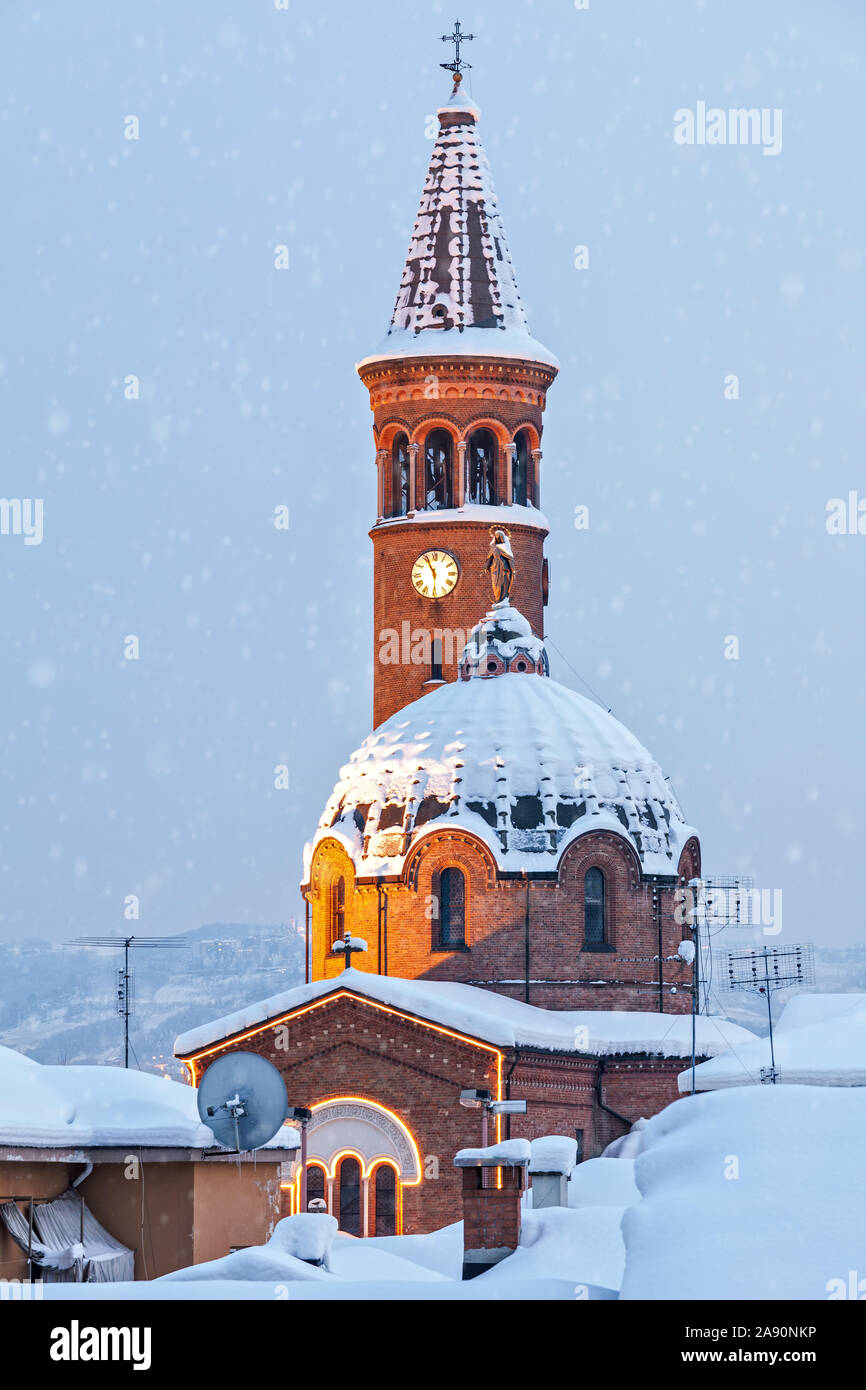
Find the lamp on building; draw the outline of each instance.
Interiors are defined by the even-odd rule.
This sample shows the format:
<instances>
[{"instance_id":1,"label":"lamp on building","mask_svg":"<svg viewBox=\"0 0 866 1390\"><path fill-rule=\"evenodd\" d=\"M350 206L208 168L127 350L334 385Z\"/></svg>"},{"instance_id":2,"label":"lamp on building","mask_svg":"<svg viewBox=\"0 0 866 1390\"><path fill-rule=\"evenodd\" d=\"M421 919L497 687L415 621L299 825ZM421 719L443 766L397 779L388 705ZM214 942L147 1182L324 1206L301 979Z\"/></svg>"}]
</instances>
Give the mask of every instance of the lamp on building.
<instances>
[{"instance_id":1,"label":"lamp on building","mask_svg":"<svg viewBox=\"0 0 866 1390\"><path fill-rule=\"evenodd\" d=\"M460 1092L459 1103L463 1108L482 1109L482 1147L488 1147L488 1118L489 1114L498 1115L527 1114L527 1100L493 1100L490 1090L478 1089L465 1089Z\"/></svg>"}]
</instances>

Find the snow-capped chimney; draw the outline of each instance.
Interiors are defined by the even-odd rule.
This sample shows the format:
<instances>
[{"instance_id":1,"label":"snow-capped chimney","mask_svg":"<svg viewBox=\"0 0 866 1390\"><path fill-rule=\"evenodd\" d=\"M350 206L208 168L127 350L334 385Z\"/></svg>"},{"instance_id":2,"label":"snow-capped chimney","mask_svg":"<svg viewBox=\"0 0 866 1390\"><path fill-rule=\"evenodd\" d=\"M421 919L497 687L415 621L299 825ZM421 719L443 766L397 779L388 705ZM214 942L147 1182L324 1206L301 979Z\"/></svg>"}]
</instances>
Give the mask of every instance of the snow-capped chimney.
<instances>
[{"instance_id":1,"label":"snow-capped chimney","mask_svg":"<svg viewBox=\"0 0 866 1390\"><path fill-rule=\"evenodd\" d=\"M529 1141L518 1138L485 1148L460 1150L454 1159L455 1166L463 1170L463 1204L464 1238L463 1280L470 1279L487 1271L516 1250L519 1241L521 1224L521 1199L531 1152ZM502 1184L497 1186L494 1175L499 1169Z\"/></svg>"}]
</instances>

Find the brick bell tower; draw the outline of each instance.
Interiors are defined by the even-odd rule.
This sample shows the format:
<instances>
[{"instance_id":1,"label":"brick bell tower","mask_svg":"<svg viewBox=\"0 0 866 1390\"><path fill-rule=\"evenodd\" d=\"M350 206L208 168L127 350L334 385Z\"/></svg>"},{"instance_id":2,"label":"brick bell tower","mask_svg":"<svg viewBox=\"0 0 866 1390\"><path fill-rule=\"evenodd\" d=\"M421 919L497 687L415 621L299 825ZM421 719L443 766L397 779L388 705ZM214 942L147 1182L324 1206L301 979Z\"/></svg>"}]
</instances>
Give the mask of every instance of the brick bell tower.
<instances>
[{"instance_id":1,"label":"brick bell tower","mask_svg":"<svg viewBox=\"0 0 866 1390\"><path fill-rule=\"evenodd\" d=\"M442 683L455 679L464 642L490 603L485 564L493 527L506 529L517 569L512 599L539 637L544 636L543 609L547 601L548 573L542 547L549 528L541 511L542 420L547 391L558 372L558 360L530 335L478 127L480 111L464 90L458 70L450 98L438 112L439 127L388 334L378 350L356 368L370 395L376 451L377 519L370 533L374 548L374 727Z\"/></svg>"}]
</instances>

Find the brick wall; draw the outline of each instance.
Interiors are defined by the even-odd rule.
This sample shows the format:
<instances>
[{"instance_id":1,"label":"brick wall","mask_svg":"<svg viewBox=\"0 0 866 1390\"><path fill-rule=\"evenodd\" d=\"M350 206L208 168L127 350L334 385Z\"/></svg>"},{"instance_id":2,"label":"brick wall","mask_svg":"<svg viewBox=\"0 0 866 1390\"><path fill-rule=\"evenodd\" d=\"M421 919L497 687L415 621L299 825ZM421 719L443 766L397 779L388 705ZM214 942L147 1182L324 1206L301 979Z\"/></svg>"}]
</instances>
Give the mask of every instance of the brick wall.
<instances>
[{"instance_id":1,"label":"brick wall","mask_svg":"<svg viewBox=\"0 0 866 1390\"><path fill-rule=\"evenodd\" d=\"M425 510L424 445L429 431L443 428L452 439L455 509L464 502L464 474L459 467L460 447L477 428L490 429L496 444L495 471L497 502L511 502L508 451L519 430L526 430L532 450L540 447L547 389L557 373L549 367L515 359L438 358L433 355L364 367L360 374L369 390L374 420L375 458L375 513L380 521L370 534L374 544L374 727L425 693L425 684L430 678L429 661L394 660L382 634L402 631L408 621L410 633L446 632L443 679L455 680L460 652L451 650L454 633L468 633L490 607L493 598L484 565L489 546L490 522L472 521L472 505L456 520L452 508L447 522L437 521L437 512ZM546 528L513 524L504 513L514 549L517 575L511 598L539 636L543 636L542 555ZM418 595L411 583L411 568L421 553L438 547L454 555L460 566L460 578L451 594L435 601ZM396 434L405 433L414 449L414 519L389 523L382 520L393 515L391 451ZM532 495L536 508L542 505L540 470L534 460L531 466Z\"/></svg>"},{"instance_id":2,"label":"brick wall","mask_svg":"<svg viewBox=\"0 0 866 1390\"><path fill-rule=\"evenodd\" d=\"M445 681L455 680L465 638L494 603L485 563L490 544L490 522L436 522L436 512L422 514L428 519L382 526L371 533L374 546L374 621L373 625L374 695L373 724L375 728L396 712L431 690L429 658L418 662L438 633L442 646L442 670ZM542 590L543 547L546 529L507 524L515 559L516 577L511 598L539 636L544 634ZM411 582L412 567L421 553L437 548L453 554L460 566L460 577L452 593L440 599L429 599L418 594ZM393 660L396 650L390 633L400 634L399 661Z\"/></svg>"},{"instance_id":3,"label":"brick wall","mask_svg":"<svg viewBox=\"0 0 866 1390\"><path fill-rule=\"evenodd\" d=\"M435 1026L350 995L324 1000L235 1043L230 1040L198 1063L198 1073L216 1056L237 1046L265 1055L285 1076L290 1104L311 1106L340 1097L359 1097L374 1101L396 1114L414 1137L423 1164L421 1183L403 1188L403 1229L407 1234L434 1230L461 1218L461 1176L452 1163L458 1149L481 1145L481 1114L459 1106L460 1089L497 1089L497 1053L494 1047L462 1040ZM596 1156L607 1143L625 1133L635 1119L650 1116L677 1098L677 1074L685 1068L684 1060L649 1057L611 1058L554 1054L538 1049L502 1050L503 1091L506 1097L527 1100L527 1114L502 1119L501 1137L530 1138L552 1133L572 1136L583 1130L585 1158ZM497 1138L495 1124L491 1122L489 1140Z\"/></svg>"},{"instance_id":4,"label":"brick wall","mask_svg":"<svg viewBox=\"0 0 866 1390\"><path fill-rule=\"evenodd\" d=\"M523 880L499 876L490 850L470 833L456 829L431 832L408 857L401 876L381 887L356 881L353 863L337 840L323 840L313 856L309 889L312 905L312 978L331 978L343 969L342 957L330 954L329 889L334 877L343 876L346 887L345 927L368 942L368 953L353 957L353 967L372 973L470 983L521 999L525 997L526 888ZM690 1012L690 967L676 960L663 960L659 990L659 924L662 957L674 957L684 929L673 920L675 883L660 886L642 881L637 856L623 838L609 832L593 832L580 837L562 856L558 878L530 880L530 1003L553 1009L636 1009L679 1013ZM467 882L466 950L438 950L433 874L450 865L462 868ZM601 867L606 879L609 951L584 950L584 877L591 866ZM387 902L387 934L383 923Z\"/></svg>"},{"instance_id":5,"label":"brick wall","mask_svg":"<svg viewBox=\"0 0 866 1390\"><path fill-rule=\"evenodd\" d=\"M405 1186L403 1193L404 1232L432 1231L460 1218L460 1180L452 1162L457 1149L481 1144L480 1113L459 1107L459 1092L463 1087L496 1090L496 1050L471 1045L443 1032L354 999L329 1000L289 1022L286 1037L278 1026L267 1028L238 1044L244 1049L260 1053L277 1066L285 1078L291 1105L312 1106L323 1101L348 1096L374 1100L396 1113L415 1138L425 1175L418 1186Z\"/></svg>"},{"instance_id":6,"label":"brick wall","mask_svg":"<svg viewBox=\"0 0 866 1390\"><path fill-rule=\"evenodd\" d=\"M522 1170L504 1168L501 1175L502 1187L495 1187L495 1169L488 1171L487 1180L490 1186L481 1187L482 1169L462 1169L462 1200L464 1227L464 1251L493 1251L505 1248L515 1251L519 1242L521 1219L521 1195L523 1184Z\"/></svg>"}]
</instances>

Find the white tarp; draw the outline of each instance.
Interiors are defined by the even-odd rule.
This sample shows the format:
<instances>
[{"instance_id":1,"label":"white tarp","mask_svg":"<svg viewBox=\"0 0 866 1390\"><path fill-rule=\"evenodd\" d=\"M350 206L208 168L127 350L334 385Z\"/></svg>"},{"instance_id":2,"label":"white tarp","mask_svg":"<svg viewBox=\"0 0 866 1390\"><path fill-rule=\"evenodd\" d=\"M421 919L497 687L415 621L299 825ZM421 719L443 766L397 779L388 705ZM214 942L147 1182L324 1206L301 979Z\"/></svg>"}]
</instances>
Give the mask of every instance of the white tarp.
<instances>
[{"instance_id":1,"label":"white tarp","mask_svg":"<svg viewBox=\"0 0 866 1390\"><path fill-rule=\"evenodd\" d=\"M82 1243L82 1199L71 1189L54 1201L34 1203L32 1253L34 1262L46 1282L79 1282L94 1283L128 1281L134 1280L134 1254L108 1233L96 1220L87 1207L83 1206L83 1239ZM28 1217L14 1202L0 1204L0 1216L16 1243L24 1250L28 1250Z\"/></svg>"}]
</instances>

